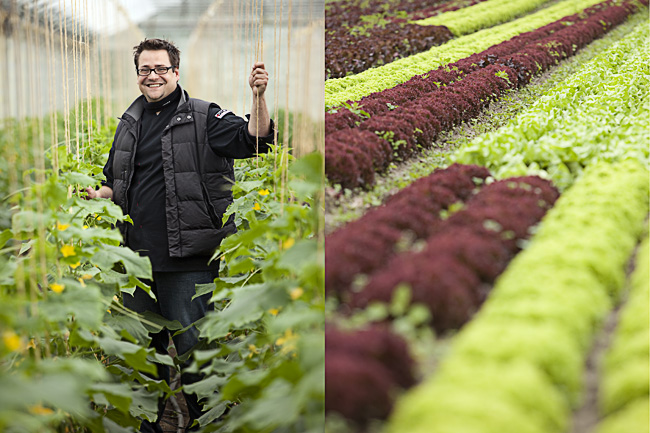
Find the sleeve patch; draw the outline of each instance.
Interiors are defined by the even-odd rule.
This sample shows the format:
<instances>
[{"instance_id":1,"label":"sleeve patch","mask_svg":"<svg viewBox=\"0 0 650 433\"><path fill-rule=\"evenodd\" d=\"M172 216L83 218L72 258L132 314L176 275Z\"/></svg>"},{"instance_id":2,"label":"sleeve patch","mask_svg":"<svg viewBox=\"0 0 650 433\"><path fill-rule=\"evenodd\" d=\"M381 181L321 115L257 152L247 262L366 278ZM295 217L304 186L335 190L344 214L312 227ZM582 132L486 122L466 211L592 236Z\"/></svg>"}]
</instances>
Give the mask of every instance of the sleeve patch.
<instances>
[{"instance_id":1,"label":"sleeve patch","mask_svg":"<svg viewBox=\"0 0 650 433\"><path fill-rule=\"evenodd\" d=\"M220 109L215 115L216 118L223 118L226 114L231 112L231 110L224 109Z\"/></svg>"}]
</instances>

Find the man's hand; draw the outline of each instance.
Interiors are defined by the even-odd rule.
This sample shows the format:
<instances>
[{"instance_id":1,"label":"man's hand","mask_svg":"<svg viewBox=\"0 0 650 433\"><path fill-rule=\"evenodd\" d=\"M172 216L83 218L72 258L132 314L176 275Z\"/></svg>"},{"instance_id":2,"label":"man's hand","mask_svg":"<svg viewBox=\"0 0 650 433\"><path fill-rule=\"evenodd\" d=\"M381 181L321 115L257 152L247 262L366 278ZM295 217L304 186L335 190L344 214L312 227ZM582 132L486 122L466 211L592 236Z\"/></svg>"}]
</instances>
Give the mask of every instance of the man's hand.
<instances>
[{"instance_id":1,"label":"man's hand","mask_svg":"<svg viewBox=\"0 0 650 433\"><path fill-rule=\"evenodd\" d=\"M252 66L252 71L249 77L249 84L253 92L254 97L263 95L266 89L268 82L268 73L265 69L263 62L257 62Z\"/></svg>"},{"instance_id":2,"label":"man's hand","mask_svg":"<svg viewBox=\"0 0 650 433\"><path fill-rule=\"evenodd\" d=\"M255 136L262 137L267 135L271 132L270 125L270 118L264 95L268 82L268 73L264 68L264 62L256 62L253 66L249 79L249 84L253 92L253 99L251 109L251 115L248 125L248 131L251 136Z\"/></svg>"},{"instance_id":3,"label":"man's hand","mask_svg":"<svg viewBox=\"0 0 650 433\"><path fill-rule=\"evenodd\" d=\"M92 187L85 187L85 191L87 194L86 199L92 199L101 198L112 199L113 195L113 191L110 187L106 186L102 186L99 190L96 190Z\"/></svg>"}]
</instances>

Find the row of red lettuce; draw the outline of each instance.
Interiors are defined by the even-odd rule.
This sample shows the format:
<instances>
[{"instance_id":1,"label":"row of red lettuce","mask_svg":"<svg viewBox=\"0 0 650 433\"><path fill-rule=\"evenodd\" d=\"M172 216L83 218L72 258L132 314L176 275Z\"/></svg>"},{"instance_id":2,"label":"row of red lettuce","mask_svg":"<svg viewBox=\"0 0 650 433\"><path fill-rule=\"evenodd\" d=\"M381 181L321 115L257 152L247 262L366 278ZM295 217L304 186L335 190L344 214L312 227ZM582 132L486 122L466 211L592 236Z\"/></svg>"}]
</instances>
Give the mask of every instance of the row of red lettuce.
<instances>
[{"instance_id":1,"label":"row of red lettuce","mask_svg":"<svg viewBox=\"0 0 650 433\"><path fill-rule=\"evenodd\" d=\"M425 305L431 314L429 324L439 334L458 329L479 309L494 281L521 248L522 242L530 236L531 228L538 223L560 194L548 181L535 177L515 178L494 182L476 189L475 182L482 186L490 175L483 167L454 165L420 180L396 194L385 204L369 212L359 220L345 226L326 238L326 294L340 299L339 313L347 314L376 301L390 303L397 288L406 284L411 290L411 303ZM371 419L385 419L390 412L396 390L414 385L413 364L405 341L390 332L386 326L378 325L348 333L328 325L326 332L326 412L338 414L359 425L364 425ZM397 253L396 245L405 236L426 242L422 250ZM351 280L364 274L368 282L359 290L353 290ZM441 218L454 202L458 208L447 218Z\"/></svg>"},{"instance_id":2,"label":"row of red lettuce","mask_svg":"<svg viewBox=\"0 0 650 433\"><path fill-rule=\"evenodd\" d=\"M391 163L407 158L421 149L430 147L439 133L475 117L492 101L499 98L506 90L526 85L534 75L540 74L621 23L637 9L636 3L630 1L618 6L614 0L610 0L587 9L583 13L564 18L534 31L523 34L480 53L412 79L391 89L369 95L360 101L361 111L342 109L326 114L326 174L331 184L340 184L343 188L368 187L374 184L375 172L384 172Z\"/></svg>"}]
</instances>

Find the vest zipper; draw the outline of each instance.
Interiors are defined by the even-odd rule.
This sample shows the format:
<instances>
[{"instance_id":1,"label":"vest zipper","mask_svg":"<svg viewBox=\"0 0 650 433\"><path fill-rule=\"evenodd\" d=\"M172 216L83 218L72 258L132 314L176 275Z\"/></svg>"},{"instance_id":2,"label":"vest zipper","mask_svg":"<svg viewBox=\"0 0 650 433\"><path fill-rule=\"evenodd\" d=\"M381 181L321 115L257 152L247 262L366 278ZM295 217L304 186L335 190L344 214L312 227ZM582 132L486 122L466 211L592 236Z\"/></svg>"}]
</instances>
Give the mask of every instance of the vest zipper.
<instances>
[{"instance_id":1,"label":"vest zipper","mask_svg":"<svg viewBox=\"0 0 650 433\"><path fill-rule=\"evenodd\" d=\"M131 158L129 164L130 169L128 175L129 173L128 179L125 183L124 197L125 207L125 213L128 213L129 208L129 204L128 189L130 188L133 174L134 170L134 163L137 150L138 135L129 127L129 132L133 135L134 139L134 143L133 150L131 154Z\"/></svg>"}]
</instances>

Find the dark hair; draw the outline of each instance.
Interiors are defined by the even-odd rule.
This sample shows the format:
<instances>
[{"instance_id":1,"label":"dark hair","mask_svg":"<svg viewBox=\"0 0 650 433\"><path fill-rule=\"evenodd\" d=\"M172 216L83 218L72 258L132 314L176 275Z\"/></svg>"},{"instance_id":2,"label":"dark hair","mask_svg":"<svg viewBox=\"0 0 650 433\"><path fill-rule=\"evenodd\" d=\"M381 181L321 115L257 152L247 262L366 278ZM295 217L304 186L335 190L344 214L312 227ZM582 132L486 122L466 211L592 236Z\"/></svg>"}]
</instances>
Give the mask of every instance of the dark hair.
<instances>
[{"instance_id":1,"label":"dark hair","mask_svg":"<svg viewBox=\"0 0 650 433\"><path fill-rule=\"evenodd\" d=\"M136 46L132 48L135 50L133 54L136 70L139 66L139 57L142 51L147 50L167 50L172 66L179 67L180 63L180 51L172 42L162 39L153 38L155 39L146 39Z\"/></svg>"}]
</instances>

